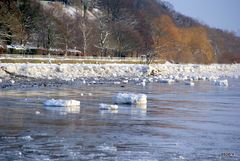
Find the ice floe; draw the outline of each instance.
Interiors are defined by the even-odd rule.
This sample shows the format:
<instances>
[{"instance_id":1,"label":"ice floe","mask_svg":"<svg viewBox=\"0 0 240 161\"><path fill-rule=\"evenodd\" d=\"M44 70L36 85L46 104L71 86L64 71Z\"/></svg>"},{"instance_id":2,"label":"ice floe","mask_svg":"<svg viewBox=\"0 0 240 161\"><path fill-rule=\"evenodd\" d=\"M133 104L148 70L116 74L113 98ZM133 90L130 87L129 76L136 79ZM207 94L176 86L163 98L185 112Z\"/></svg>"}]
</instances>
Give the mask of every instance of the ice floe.
<instances>
[{"instance_id":1,"label":"ice floe","mask_svg":"<svg viewBox=\"0 0 240 161\"><path fill-rule=\"evenodd\" d=\"M115 82L113 82L113 84L118 85L122 83L117 81Z\"/></svg>"},{"instance_id":2,"label":"ice floe","mask_svg":"<svg viewBox=\"0 0 240 161\"><path fill-rule=\"evenodd\" d=\"M147 102L147 96L145 94L141 94L125 93L118 93L117 95L113 97L113 102L117 104L146 104Z\"/></svg>"},{"instance_id":3,"label":"ice floe","mask_svg":"<svg viewBox=\"0 0 240 161\"><path fill-rule=\"evenodd\" d=\"M100 103L102 104L99 105L99 109L102 110L117 110L118 109L118 105L113 105Z\"/></svg>"},{"instance_id":4,"label":"ice floe","mask_svg":"<svg viewBox=\"0 0 240 161\"><path fill-rule=\"evenodd\" d=\"M114 146L109 146L104 144L96 147L97 149L98 150L110 152L116 152L117 150L118 149Z\"/></svg>"},{"instance_id":5,"label":"ice floe","mask_svg":"<svg viewBox=\"0 0 240 161\"><path fill-rule=\"evenodd\" d=\"M40 115L40 111L35 111L36 116L37 115Z\"/></svg>"},{"instance_id":6,"label":"ice floe","mask_svg":"<svg viewBox=\"0 0 240 161\"><path fill-rule=\"evenodd\" d=\"M11 84L14 84L16 82L14 80L10 80Z\"/></svg>"},{"instance_id":7,"label":"ice floe","mask_svg":"<svg viewBox=\"0 0 240 161\"><path fill-rule=\"evenodd\" d=\"M47 106L60 107L75 106L80 106L80 101L74 100L65 100L57 99L59 100L51 99L46 101L45 100L44 105Z\"/></svg>"},{"instance_id":8,"label":"ice floe","mask_svg":"<svg viewBox=\"0 0 240 161\"><path fill-rule=\"evenodd\" d=\"M145 85L146 87L146 81L148 80L144 79L143 79L141 83L139 84L144 87Z\"/></svg>"},{"instance_id":9,"label":"ice floe","mask_svg":"<svg viewBox=\"0 0 240 161\"><path fill-rule=\"evenodd\" d=\"M196 84L194 82L190 81L185 81L184 84L190 86L194 86Z\"/></svg>"},{"instance_id":10,"label":"ice floe","mask_svg":"<svg viewBox=\"0 0 240 161\"><path fill-rule=\"evenodd\" d=\"M127 80L123 80L122 83L126 84L130 81Z\"/></svg>"},{"instance_id":11,"label":"ice floe","mask_svg":"<svg viewBox=\"0 0 240 161\"><path fill-rule=\"evenodd\" d=\"M175 82L175 80L173 79L162 79L161 78L160 83L166 83L170 84Z\"/></svg>"},{"instance_id":12,"label":"ice floe","mask_svg":"<svg viewBox=\"0 0 240 161\"><path fill-rule=\"evenodd\" d=\"M8 140L19 140L30 141L35 140L29 135L25 136L5 136L1 137L1 139Z\"/></svg>"},{"instance_id":13,"label":"ice floe","mask_svg":"<svg viewBox=\"0 0 240 161\"><path fill-rule=\"evenodd\" d=\"M214 84L217 86L223 86L227 87L229 84L228 85L228 80L226 79L224 80L214 80Z\"/></svg>"}]
</instances>

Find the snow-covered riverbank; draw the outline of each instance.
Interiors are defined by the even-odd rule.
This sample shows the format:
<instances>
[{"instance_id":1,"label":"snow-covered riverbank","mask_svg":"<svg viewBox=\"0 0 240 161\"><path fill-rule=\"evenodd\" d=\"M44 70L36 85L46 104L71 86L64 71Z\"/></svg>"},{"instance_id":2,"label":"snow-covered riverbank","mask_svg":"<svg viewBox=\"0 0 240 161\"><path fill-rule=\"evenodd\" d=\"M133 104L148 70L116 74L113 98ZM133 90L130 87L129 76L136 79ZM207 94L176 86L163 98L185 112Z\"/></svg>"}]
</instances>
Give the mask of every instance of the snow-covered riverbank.
<instances>
[{"instance_id":1,"label":"snow-covered riverbank","mask_svg":"<svg viewBox=\"0 0 240 161\"><path fill-rule=\"evenodd\" d=\"M63 64L59 65L55 64L3 64L2 62L0 72L0 83L6 81L11 81L12 84L14 84L14 79L25 79L32 78L30 79L53 80L64 81L64 82L81 80L83 84L89 83L90 79L92 84L97 83L100 79L109 80L115 80L115 84L127 83L129 79L130 80L134 80L142 85L146 85L146 82L150 82L163 80L185 81L208 80L214 80L221 79L229 77L234 78L240 78L240 64L219 64L205 65L185 64L187 65L179 64L154 64L149 66L147 65L125 64L104 64L100 65L92 64Z\"/></svg>"}]
</instances>

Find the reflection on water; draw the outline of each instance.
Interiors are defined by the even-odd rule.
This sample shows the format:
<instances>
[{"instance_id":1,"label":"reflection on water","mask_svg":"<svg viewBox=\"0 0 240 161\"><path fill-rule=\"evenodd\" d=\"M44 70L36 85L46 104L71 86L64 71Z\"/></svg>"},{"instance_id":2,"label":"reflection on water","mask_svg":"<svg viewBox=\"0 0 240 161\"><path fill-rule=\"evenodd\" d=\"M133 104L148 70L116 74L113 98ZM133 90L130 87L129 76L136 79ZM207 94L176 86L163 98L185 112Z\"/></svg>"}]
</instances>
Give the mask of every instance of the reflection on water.
<instances>
[{"instance_id":1,"label":"reflection on water","mask_svg":"<svg viewBox=\"0 0 240 161\"><path fill-rule=\"evenodd\" d=\"M80 112L80 106L76 106L62 107L54 107L44 106L44 108L51 111L56 112L63 115L70 114L79 114Z\"/></svg>"},{"instance_id":2,"label":"reflection on water","mask_svg":"<svg viewBox=\"0 0 240 161\"><path fill-rule=\"evenodd\" d=\"M116 114L120 111L118 110L100 110L100 114L103 116L107 114Z\"/></svg>"},{"instance_id":3,"label":"reflection on water","mask_svg":"<svg viewBox=\"0 0 240 161\"><path fill-rule=\"evenodd\" d=\"M133 85L125 85L125 89L118 85L104 85L82 86L78 88L43 89L11 90L0 91L0 160L145 160L210 160L208 161L217 160L240 160L240 131L239 127L240 109L240 84L239 80L231 80L229 88L224 88L213 86L208 82L198 82L194 87L190 87L179 84L168 85L158 84L151 84L145 87L141 87ZM98 107L100 103L112 104L112 96L119 92L144 93L148 95L148 103L146 106L142 105L119 105L119 110L106 110L100 111ZM81 101L81 107L44 107L42 103L46 100L51 98L58 99L72 99ZM227 157L228 153L235 154Z\"/></svg>"},{"instance_id":4,"label":"reflection on water","mask_svg":"<svg viewBox=\"0 0 240 161\"><path fill-rule=\"evenodd\" d=\"M131 115L134 116L146 116L147 112L147 105L145 104L138 104L140 105L135 105L131 106Z\"/></svg>"}]
</instances>

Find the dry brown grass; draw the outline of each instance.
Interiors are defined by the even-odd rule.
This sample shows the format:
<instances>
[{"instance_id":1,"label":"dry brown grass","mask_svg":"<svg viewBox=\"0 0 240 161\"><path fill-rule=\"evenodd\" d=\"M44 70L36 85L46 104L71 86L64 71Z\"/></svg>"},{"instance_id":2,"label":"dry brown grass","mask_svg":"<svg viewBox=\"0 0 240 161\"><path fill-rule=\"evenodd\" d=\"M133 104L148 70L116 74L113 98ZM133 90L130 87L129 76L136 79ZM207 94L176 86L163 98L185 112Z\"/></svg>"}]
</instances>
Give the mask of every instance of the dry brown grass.
<instances>
[{"instance_id":1,"label":"dry brown grass","mask_svg":"<svg viewBox=\"0 0 240 161\"><path fill-rule=\"evenodd\" d=\"M70 59L65 60L63 59L59 60L55 59L57 60L51 60L51 63L54 64L107 64L111 63L122 64L144 64L147 62L139 60L134 61L126 60L117 61L107 60L74 60L68 60ZM49 64L49 60L43 59L45 60L37 59L13 59L3 58L5 59L0 59L0 63L36 63L34 64L38 63ZM152 63L157 63L161 64L165 62L162 60L156 60Z\"/></svg>"}]
</instances>

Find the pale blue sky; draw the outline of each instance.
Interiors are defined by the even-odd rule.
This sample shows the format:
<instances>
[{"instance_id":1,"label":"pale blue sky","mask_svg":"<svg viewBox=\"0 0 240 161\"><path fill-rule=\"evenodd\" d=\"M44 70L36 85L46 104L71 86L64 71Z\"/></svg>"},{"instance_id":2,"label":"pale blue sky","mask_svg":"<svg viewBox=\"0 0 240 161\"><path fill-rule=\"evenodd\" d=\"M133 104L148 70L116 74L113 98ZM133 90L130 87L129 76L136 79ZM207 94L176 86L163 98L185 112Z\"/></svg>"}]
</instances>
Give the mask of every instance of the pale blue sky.
<instances>
[{"instance_id":1,"label":"pale blue sky","mask_svg":"<svg viewBox=\"0 0 240 161\"><path fill-rule=\"evenodd\" d=\"M208 25L212 27L220 28L225 30L237 32L239 36L240 34L240 0L165 0L169 2L174 6L175 10L186 15L194 18L199 20L199 21Z\"/></svg>"}]
</instances>

